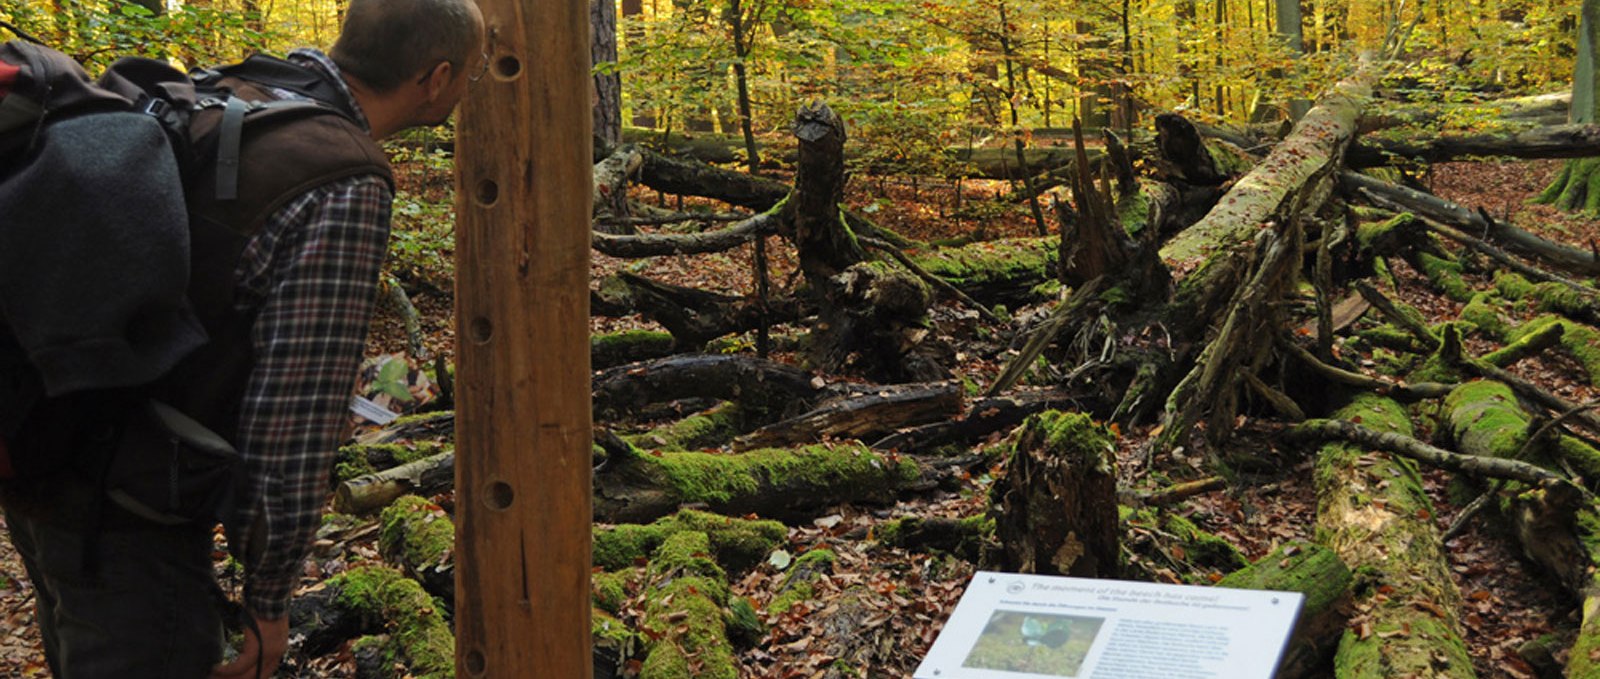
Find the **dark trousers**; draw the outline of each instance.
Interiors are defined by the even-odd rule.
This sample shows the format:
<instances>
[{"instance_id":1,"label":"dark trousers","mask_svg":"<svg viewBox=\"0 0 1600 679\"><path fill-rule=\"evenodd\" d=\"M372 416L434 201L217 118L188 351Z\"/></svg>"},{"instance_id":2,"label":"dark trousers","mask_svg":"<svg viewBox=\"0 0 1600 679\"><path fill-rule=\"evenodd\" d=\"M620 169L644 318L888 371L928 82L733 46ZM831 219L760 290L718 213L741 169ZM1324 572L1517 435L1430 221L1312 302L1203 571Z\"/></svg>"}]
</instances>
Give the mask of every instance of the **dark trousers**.
<instances>
[{"instance_id":1,"label":"dark trousers","mask_svg":"<svg viewBox=\"0 0 1600 679\"><path fill-rule=\"evenodd\" d=\"M21 555L36 594L38 620L50 669L60 679L204 679L222 656L222 628L213 579L211 529L198 525L109 528L94 536L14 512L7 512L6 519L12 542Z\"/></svg>"}]
</instances>

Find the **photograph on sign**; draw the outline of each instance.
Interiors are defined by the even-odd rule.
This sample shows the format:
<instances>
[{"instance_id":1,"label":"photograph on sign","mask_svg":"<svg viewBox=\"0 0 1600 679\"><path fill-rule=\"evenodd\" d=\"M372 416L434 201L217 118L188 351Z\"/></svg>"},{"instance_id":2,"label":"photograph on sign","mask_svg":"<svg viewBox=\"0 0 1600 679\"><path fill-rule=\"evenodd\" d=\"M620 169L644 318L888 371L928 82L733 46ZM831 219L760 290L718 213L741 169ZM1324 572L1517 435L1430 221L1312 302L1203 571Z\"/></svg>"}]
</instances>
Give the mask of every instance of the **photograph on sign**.
<instances>
[{"instance_id":1,"label":"photograph on sign","mask_svg":"<svg viewBox=\"0 0 1600 679\"><path fill-rule=\"evenodd\" d=\"M1092 679L1247 679L1272 677L1304 598L1300 593L986 572L977 573L914 675L918 679L1050 679L1084 677Z\"/></svg>"},{"instance_id":2,"label":"photograph on sign","mask_svg":"<svg viewBox=\"0 0 1600 679\"><path fill-rule=\"evenodd\" d=\"M996 610L963 662L963 667L1041 674L1075 678L1103 623L1104 618Z\"/></svg>"}]
</instances>

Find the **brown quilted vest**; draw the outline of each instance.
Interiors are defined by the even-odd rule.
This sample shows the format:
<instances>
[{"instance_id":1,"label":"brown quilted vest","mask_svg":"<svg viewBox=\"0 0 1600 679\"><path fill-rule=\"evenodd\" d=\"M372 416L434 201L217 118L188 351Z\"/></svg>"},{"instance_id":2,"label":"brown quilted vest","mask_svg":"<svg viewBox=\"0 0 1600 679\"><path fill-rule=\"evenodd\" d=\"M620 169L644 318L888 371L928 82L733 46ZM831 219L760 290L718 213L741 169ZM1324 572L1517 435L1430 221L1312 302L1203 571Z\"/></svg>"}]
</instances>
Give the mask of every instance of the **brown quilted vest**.
<instances>
[{"instance_id":1,"label":"brown quilted vest","mask_svg":"<svg viewBox=\"0 0 1600 679\"><path fill-rule=\"evenodd\" d=\"M247 118L240 147L236 200L217 200L216 157L222 108L208 108L196 113L189 128L197 175L186 180L190 216L192 263L189 297L212 340L186 359L164 380L159 397L234 442L243 393L253 364L250 334L255 314L234 309L235 273L246 241L260 231L274 212L307 191L330 182L361 175L379 175L393 188L392 171L382 150L359 125L341 114L267 111L249 114L260 119ZM225 76L219 82L247 101L262 102L276 99L264 86Z\"/></svg>"}]
</instances>

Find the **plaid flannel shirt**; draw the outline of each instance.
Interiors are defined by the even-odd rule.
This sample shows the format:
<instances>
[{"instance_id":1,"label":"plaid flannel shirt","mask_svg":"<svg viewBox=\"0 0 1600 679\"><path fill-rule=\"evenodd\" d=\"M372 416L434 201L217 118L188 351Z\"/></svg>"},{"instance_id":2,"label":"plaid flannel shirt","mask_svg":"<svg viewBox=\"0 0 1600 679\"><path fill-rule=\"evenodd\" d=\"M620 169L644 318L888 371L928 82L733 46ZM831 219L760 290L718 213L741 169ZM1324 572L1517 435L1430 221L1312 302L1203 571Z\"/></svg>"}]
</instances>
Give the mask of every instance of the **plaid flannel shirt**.
<instances>
[{"instance_id":1,"label":"plaid flannel shirt","mask_svg":"<svg viewBox=\"0 0 1600 679\"><path fill-rule=\"evenodd\" d=\"M264 229L247 243L236 274L239 304L259 311L252 331L255 363L244 398L238 439L247 481L239 500L238 526L253 527L230 537L240 554L261 555L245 565L247 606L259 616L275 619L284 614L328 496L328 475L338 447L349 434L348 409L357 369L362 357L380 270L386 252L392 194L382 177L368 175L332 182L305 193L271 215ZM291 53L290 60L324 70L343 86L337 67L320 51L304 49ZM368 126L356 105L360 125Z\"/></svg>"}]
</instances>

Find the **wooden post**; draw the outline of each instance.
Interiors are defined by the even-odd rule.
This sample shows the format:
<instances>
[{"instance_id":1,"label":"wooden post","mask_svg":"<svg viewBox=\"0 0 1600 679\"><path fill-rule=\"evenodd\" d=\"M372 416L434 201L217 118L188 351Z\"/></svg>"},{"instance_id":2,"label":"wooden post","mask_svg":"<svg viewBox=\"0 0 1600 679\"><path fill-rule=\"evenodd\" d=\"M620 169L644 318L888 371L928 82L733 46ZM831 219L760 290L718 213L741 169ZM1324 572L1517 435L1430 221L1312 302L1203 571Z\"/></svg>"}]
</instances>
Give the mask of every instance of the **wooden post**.
<instances>
[{"instance_id":1,"label":"wooden post","mask_svg":"<svg viewBox=\"0 0 1600 679\"><path fill-rule=\"evenodd\" d=\"M591 552L590 383L588 333L588 295L592 131L588 3L584 0L477 0L486 20L490 64L487 76L472 86L459 113L457 131L457 501L456 588L457 675L464 678L591 677L589 579Z\"/></svg>"}]
</instances>

